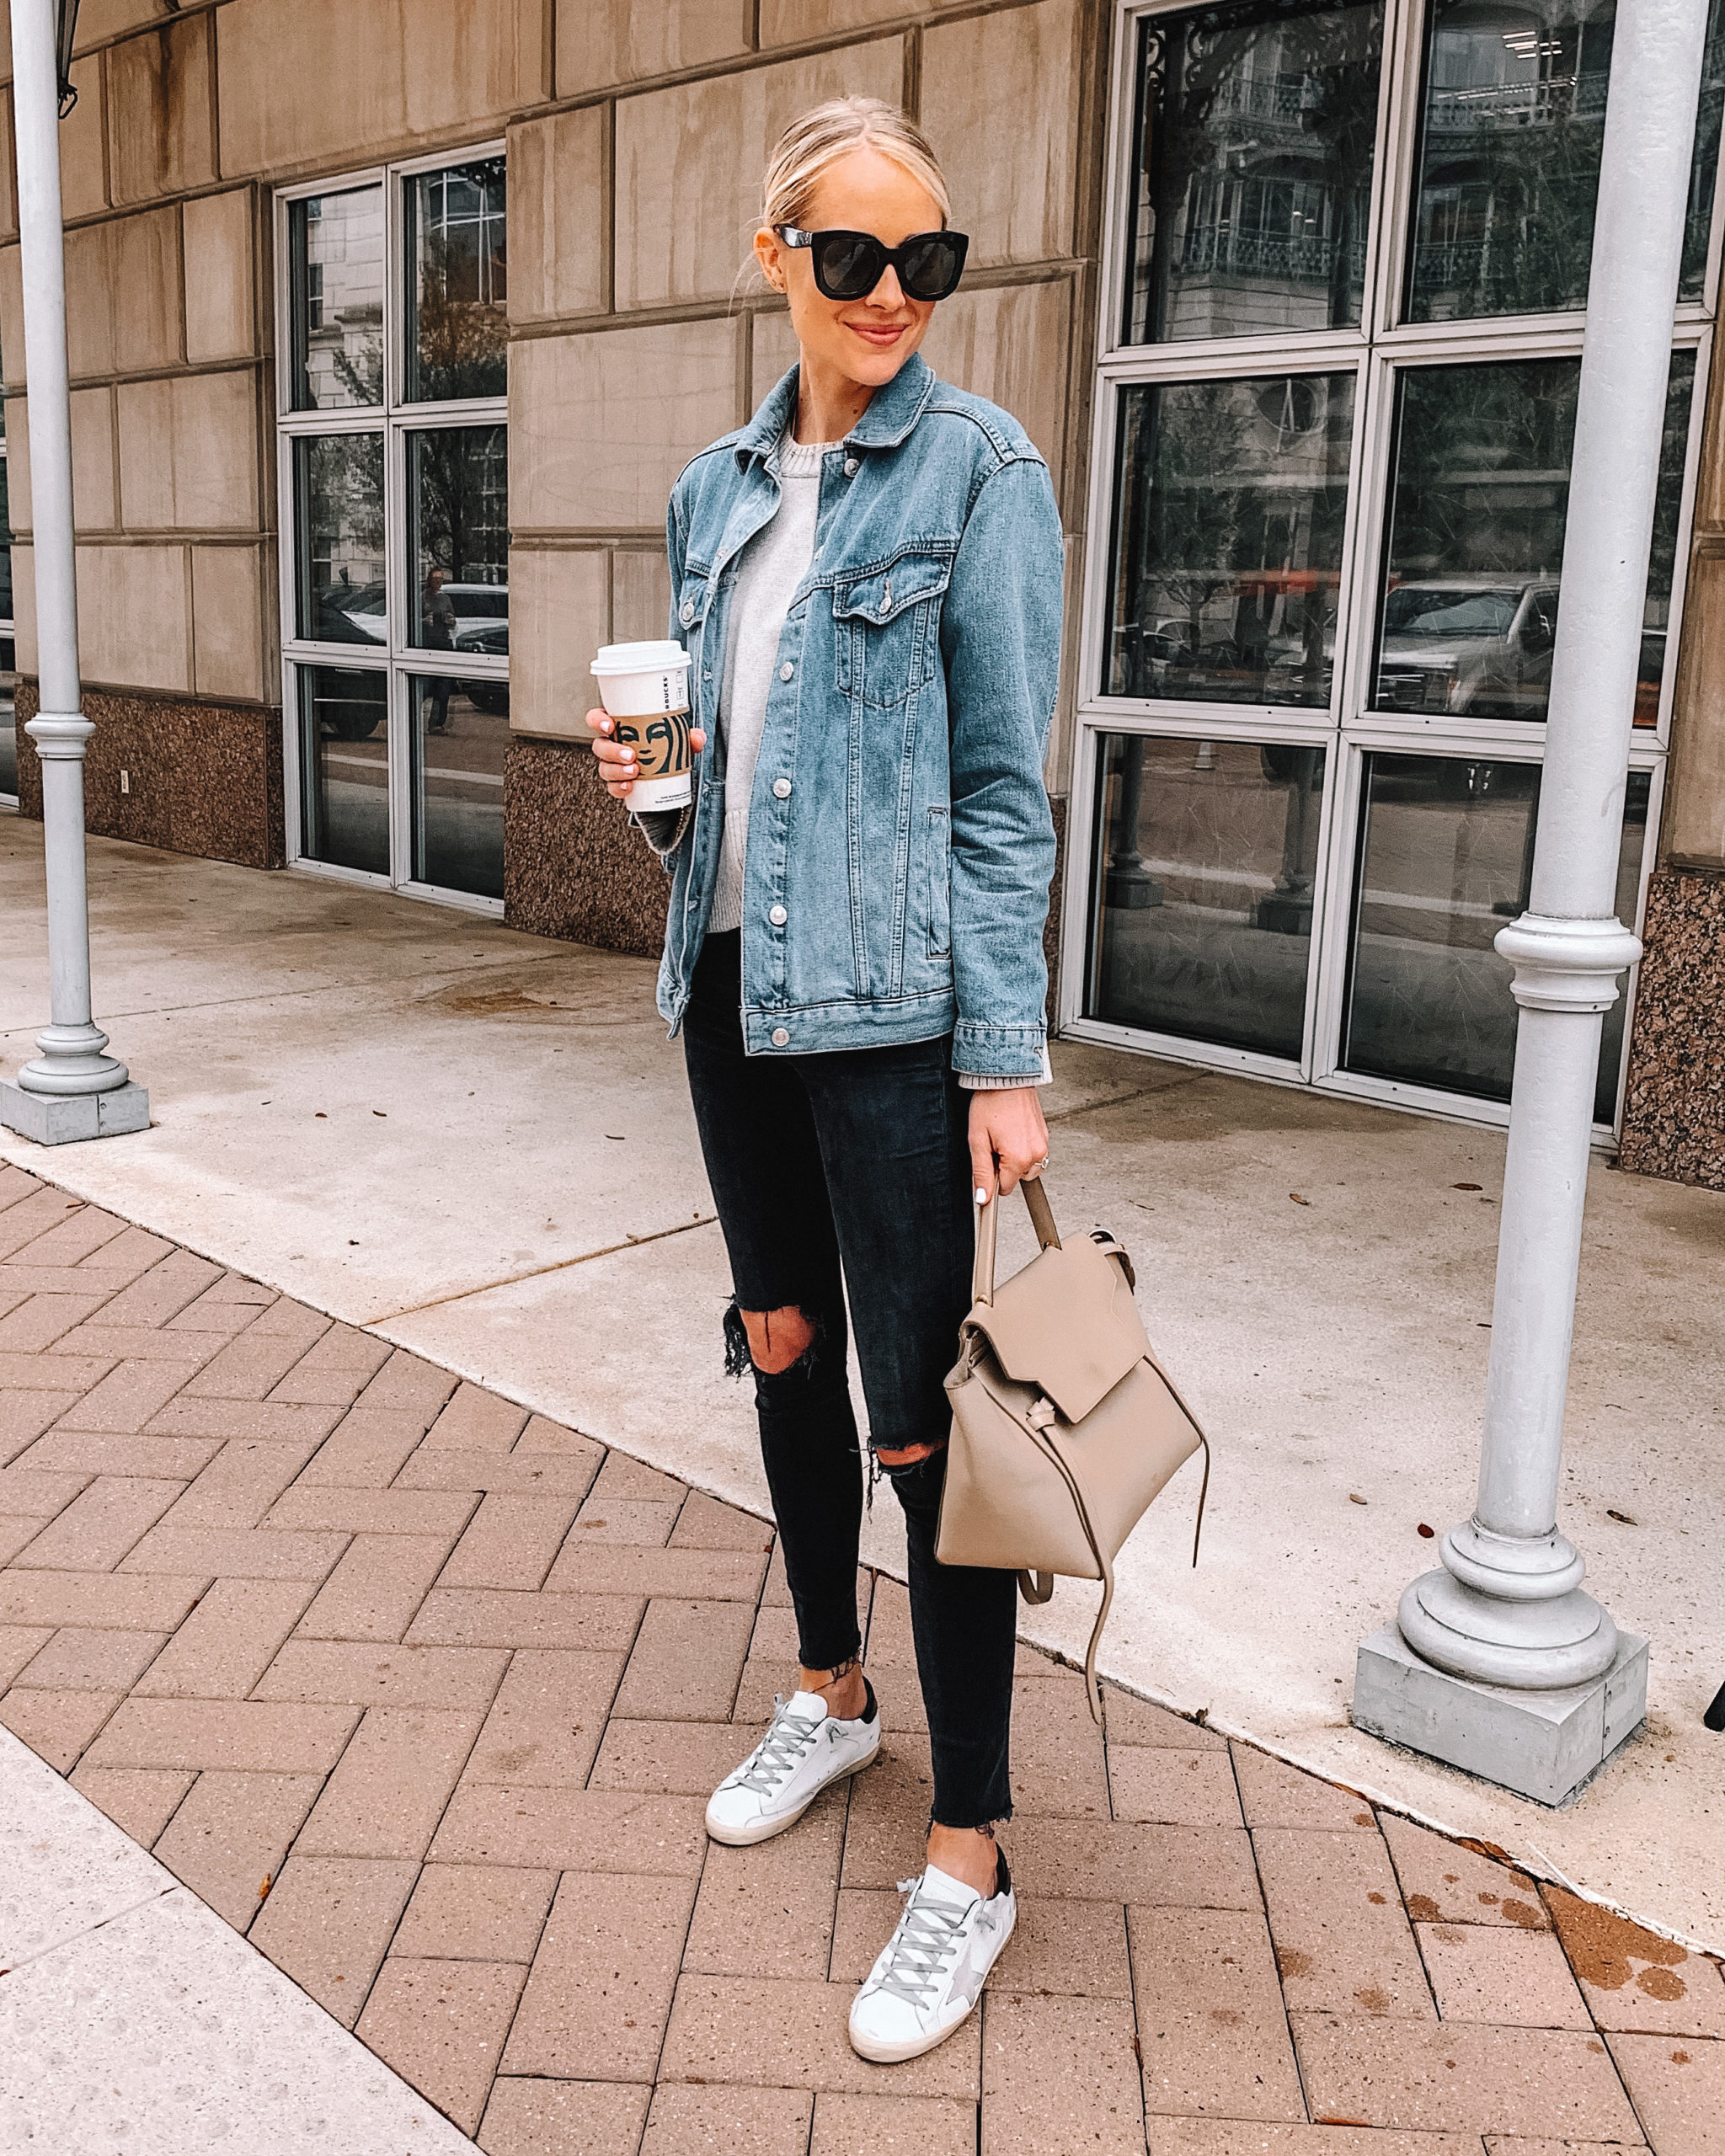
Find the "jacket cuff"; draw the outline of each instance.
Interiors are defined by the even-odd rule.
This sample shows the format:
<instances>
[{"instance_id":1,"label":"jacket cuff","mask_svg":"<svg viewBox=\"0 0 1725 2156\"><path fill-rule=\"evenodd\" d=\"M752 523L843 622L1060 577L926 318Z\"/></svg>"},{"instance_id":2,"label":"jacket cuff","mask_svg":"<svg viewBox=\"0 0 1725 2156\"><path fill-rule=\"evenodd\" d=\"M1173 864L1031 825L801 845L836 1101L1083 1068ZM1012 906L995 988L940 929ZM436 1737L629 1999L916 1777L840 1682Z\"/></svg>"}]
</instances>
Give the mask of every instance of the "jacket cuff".
<instances>
[{"instance_id":1,"label":"jacket cuff","mask_svg":"<svg viewBox=\"0 0 1725 2156\"><path fill-rule=\"evenodd\" d=\"M1047 1081L1046 1027L1043 1025L1000 1026L960 1019L954 1028L952 1062L962 1084L965 1078L980 1079L993 1086L1038 1085Z\"/></svg>"},{"instance_id":2,"label":"jacket cuff","mask_svg":"<svg viewBox=\"0 0 1725 2156\"><path fill-rule=\"evenodd\" d=\"M965 1091L980 1091L1015 1089L1028 1086L1039 1086L1051 1083L1053 1075L1046 1044L1042 1050L1042 1070L1035 1078L980 1075L968 1072L957 1072L959 1086Z\"/></svg>"},{"instance_id":3,"label":"jacket cuff","mask_svg":"<svg viewBox=\"0 0 1725 2156\"><path fill-rule=\"evenodd\" d=\"M679 810L631 812L631 817L651 850L662 860L667 860L681 844L692 819L692 809L686 807Z\"/></svg>"}]
</instances>

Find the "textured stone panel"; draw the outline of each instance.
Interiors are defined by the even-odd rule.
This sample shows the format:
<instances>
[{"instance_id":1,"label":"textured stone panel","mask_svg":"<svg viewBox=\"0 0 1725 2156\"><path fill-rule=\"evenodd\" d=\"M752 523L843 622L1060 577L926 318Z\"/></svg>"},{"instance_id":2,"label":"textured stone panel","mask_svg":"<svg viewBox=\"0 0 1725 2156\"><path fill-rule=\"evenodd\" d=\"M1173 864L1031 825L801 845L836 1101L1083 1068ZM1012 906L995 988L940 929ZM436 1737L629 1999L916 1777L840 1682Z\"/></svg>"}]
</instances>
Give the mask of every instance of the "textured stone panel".
<instances>
[{"instance_id":1,"label":"textured stone panel","mask_svg":"<svg viewBox=\"0 0 1725 2156\"><path fill-rule=\"evenodd\" d=\"M1640 966L1626 1079L1620 1166L1632 1171L1725 1191L1725 878L1664 869L1650 878L1642 934L1646 953Z\"/></svg>"},{"instance_id":2,"label":"textured stone panel","mask_svg":"<svg viewBox=\"0 0 1725 2156\"><path fill-rule=\"evenodd\" d=\"M531 322L601 312L605 305L605 232L606 141L603 109L590 107L522 125L510 131L507 152L510 264L509 312L511 322Z\"/></svg>"},{"instance_id":3,"label":"textured stone panel","mask_svg":"<svg viewBox=\"0 0 1725 2156\"><path fill-rule=\"evenodd\" d=\"M511 643L510 723L515 730L586 741L584 712L596 702L595 686L588 670L598 646L609 641L607 555L601 551L516 549L510 560Z\"/></svg>"},{"instance_id":4,"label":"textured stone panel","mask_svg":"<svg viewBox=\"0 0 1725 2156\"><path fill-rule=\"evenodd\" d=\"M670 609L669 570L663 547L654 551L618 550L611 558L611 641L620 642L662 638L666 635Z\"/></svg>"},{"instance_id":5,"label":"textured stone panel","mask_svg":"<svg viewBox=\"0 0 1725 2156\"><path fill-rule=\"evenodd\" d=\"M929 363L942 377L1001 405L1016 417L1047 460L1058 483L1066 449L1067 390L1071 284L1065 279L1054 282L964 292L937 307L922 350Z\"/></svg>"},{"instance_id":6,"label":"textured stone panel","mask_svg":"<svg viewBox=\"0 0 1725 2156\"><path fill-rule=\"evenodd\" d=\"M85 677L100 683L183 690L191 688L185 550L179 545L131 545L77 547L81 656Z\"/></svg>"},{"instance_id":7,"label":"textured stone panel","mask_svg":"<svg viewBox=\"0 0 1725 2156\"><path fill-rule=\"evenodd\" d=\"M216 13L221 168L225 173L280 171L320 159L352 160L360 144L368 153L460 130L470 138L539 95L542 51L542 0L381 0L360 8L349 0L234 0Z\"/></svg>"},{"instance_id":8,"label":"textured stone panel","mask_svg":"<svg viewBox=\"0 0 1725 2156\"><path fill-rule=\"evenodd\" d=\"M280 710L183 702L86 690L83 707L98 728L88 746L85 777L87 828L93 833L166 850L260 868L280 867L285 858L282 818L282 747ZM20 813L40 819L40 765L21 727L39 707L34 683L19 689ZM122 768L131 773L130 792L121 795L117 776Z\"/></svg>"},{"instance_id":9,"label":"textured stone panel","mask_svg":"<svg viewBox=\"0 0 1725 2156\"><path fill-rule=\"evenodd\" d=\"M127 530L256 530L259 513L256 395L253 374L248 370L121 384L117 387L121 499Z\"/></svg>"},{"instance_id":10,"label":"textured stone panel","mask_svg":"<svg viewBox=\"0 0 1725 2156\"><path fill-rule=\"evenodd\" d=\"M24 387L26 377L21 291L21 264L19 246L14 243L0 249L0 375L10 390Z\"/></svg>"},{"instance_id":11,"label":"textured stone panel","mask_svg":"<svg viewBox=\"0 0 1725 2156\"><path fill-rule=\"evenodd\" d=\"M114 367L113 321L111 298L115 226L104 224L70 230L65 236L64 261L67 316L68 366L72 377L111 375ZM18 334L7 337L4 347L8 381L23 381L24 353L20 303Z\"/></svg>"},{"instance_id":12,"label":"textured stone panel","mask_svg":"<svg viewBox=\"0 0 1725 2156\"><path fill-rule=\"evenodd\" d=\"M763 48L810 39L846 29L860 29L925 13L942 4L942 0L760 0L760 42Z\"/></svg>"},{"instance_id":13,"label":"textured stone panel","mask_svg":"<svg viewBox=\"0 0 1725 2156\"><path fill-rule=\"evenodd\" d=\"M736 324L713 320L518 341L511 352L510 515L514 530L661 531L670 487L688 458L736 424Z\"/></svg>"},{"instance_id":14,"label":"textured stone panel","mask_svg":"<svg viewBox=\"0 0 1725 2156\"><path fill-rule=\"evenodd\" d=\"M266 694L264 677L262 551L255 547L195 546L191 549L193 604L194 686L200 695L259 700Z\"/></svg>"},{"instance_id":15,"label":"textured stone panel","mask_svg":"<svg viewBox=\"0 0 1725 2156\"><path fill-rule=\"evenodd\" d=\"M1076 0L1039 0L1039 5L1010 8L930 29L924 38L921 118L953 188L954 223L972 235L972 262L1022 262L1064 256L1071 251L1078 135L1079 45Z\"/></svg>"},{"instance_id":16,"label":"textured stone panel","mask_svg":"<svg viewBox=\"0 0 1725 2156\"><path fill-rule=\"evenodd\" d=\"M116 528L117 517L114 471L112 392L106 386L71 392L70 404L72 444L74 515L78 531L106 531ZM8 502L10 526L14 535L30 532L33 524L27 399L13 400L8 412Z\"/></svg>"},{"instance_id":17,"label":"textured stone panel","mask_svg":"<svg viewBox=\"0 0 1725 2156\"><path fill-rule=\"evenodd\" d=\"M1663 857L1685 867L1725 868L1725 556L1713 552L1712 543L1691 563L1685 603L1680 675L1676 691L1670 769L1663 817Z\"/></svg>"},{"instance_id":18,"label":"textured stone panel","mask_svg":"<svg viewBox=\"0 0 1725 2156\"><path fill-rule=\"evenodd\" d=\"M184 255L186 266L186 358L195 363L250 356L255 347L253 273L253 219L251 191L244 189L187 201L182 207Z\"/></svg>"},{"instance_id":19,"label":"textured stone panel","mask_svg":"<svg viewBox=\"0 0 1725 2156\"><path fill-rule=\"evenodd\" d=\"M132 38L112 50L107 66L109 182L116 205L147 202L209 182L216 177L208 17L201 13L169 21L149 35Z\"/></svg>"},{"instance_id":20,"label":"textured stone panel","mask_svg":"<svg viewBox=\"0 0 1725 2156\"><path fill-rule=\"evenodd\" d=\"M510 743L505 762L505 919L510 926L655 958L662 947L669 880L645 844L601 786L594 758L575 745L515 739Z\"/></svg>"},{"instance_id":21,"label":"textured stone panel","mask_svg":"<svg viewBox=\"0 0 1725 2156\"><path fill-rule=\"evenodd\" d=\"M666 88L619 101L616 125L616 302L619 309L729 297L746 261L760 213L760 175L773 142L793 118L825 99L843 94L872 94L897 102L902 93L903 46L899 40L884 40L858 47Z\"/></svg>"},{"instance_id":22,"label":"textured stone panel","mask_svg":"<svg viewBox=\"0 0 1725 2156\"><path fill-rule=\"evenodd\" d=\"M171 206L116 221L106 227L112 254L109 275L114 310L113 350L115 368L123 371L176 365L184 354L179 220Z\"/></svg>"},{"instance_id":23,"label":"textured stone panel","mask_svg":"<svg viewBox=\"0 0 1725 2156\"><path fill-rule=\"evenodd\" d=\"M60 125L62 215L69 220L99 214L108 205L104 169L103 88L100 61L86 59L72 65L70 80L77 94L77 103Z\"/></svg>"},{"instance_id":24,"label":"textured stone panel","mask_svg":"<svg viewBox=\"0 0 1725 2156\"><path fill-rule=\"evenodd\" d=\"M750 0L557 0L557 95L565 97L697 67L745 52L750 48Z\"/></svg>"},{"instance_id":25,"label":"textured stone panel","mask_svg":"<svg viewBox=\"0 0 1725 2156\"><path fill-rule=\"evenodd\" d=\"M35 616L34 558L32 547L14 544L11 551L13 586L15 662L20 672L35 673L38 665ZM19 784L23 787L25 758L23 728L25 715L21 698L18 707ZM34 770L34 755L29 759Z\"/></svg>"},{"instance_id":26,"label":"textured stone panel","mask_svg":"<svg viewBox=\"0 0 1725 2156\"><path fill-rule=\"evenodd\" d=\"M167 0L81 0L74 50L85 52L130 30L161 19L172 10Z\"/></svg>"},{"instance_id":27,"label":"textured stone panel","mask_svg":"<svg viewBox=\"0 0 1725 2156\"><path fill-rule=\"evenodd\" d=\"M13 238L18 234L18 207L15 179L15 144L10 100L0 99L0 237Z\"/></svg>"}]
</instances>

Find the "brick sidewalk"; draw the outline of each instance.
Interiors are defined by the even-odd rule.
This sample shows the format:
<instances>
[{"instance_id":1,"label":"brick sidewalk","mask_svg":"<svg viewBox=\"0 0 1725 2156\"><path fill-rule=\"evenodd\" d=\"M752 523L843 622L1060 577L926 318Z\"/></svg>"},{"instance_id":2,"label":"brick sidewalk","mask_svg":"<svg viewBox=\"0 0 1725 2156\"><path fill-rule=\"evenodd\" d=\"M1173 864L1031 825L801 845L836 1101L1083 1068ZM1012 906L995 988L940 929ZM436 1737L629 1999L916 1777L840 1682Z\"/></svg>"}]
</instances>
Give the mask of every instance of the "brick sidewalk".
<instances>
[{"instance_id":1,"label":"brick sidewalk","mask_svg":"<svg viewBox=\"0 0 1725 2156\"><path fill-rule=\"evenodd\" d=\"M884 2069L856 2060L843 2035L849 1997L896 1917L895 1881L918 1869L929 1767L902 1587L865 1575L869 1656L889 1732L879 1763L778 1839L749 1851L707 1844L704 1794L753 1742L795 1658L784 1580L766 1524L37 1182L0 1166L0 1719L494 2156L1555 2156L1558 2144L1651 2144L1660 2156L1717 2156L1725 2147L1725 1984L1719 1967L1204 1728L1111 1689L1104 1747L1074 1673L1022 1649L1013 1736L1019 1812L1006 1838L1023 1903L1018 1931L970 2025L926 2060Z\"/></svg>"}]
</instances>

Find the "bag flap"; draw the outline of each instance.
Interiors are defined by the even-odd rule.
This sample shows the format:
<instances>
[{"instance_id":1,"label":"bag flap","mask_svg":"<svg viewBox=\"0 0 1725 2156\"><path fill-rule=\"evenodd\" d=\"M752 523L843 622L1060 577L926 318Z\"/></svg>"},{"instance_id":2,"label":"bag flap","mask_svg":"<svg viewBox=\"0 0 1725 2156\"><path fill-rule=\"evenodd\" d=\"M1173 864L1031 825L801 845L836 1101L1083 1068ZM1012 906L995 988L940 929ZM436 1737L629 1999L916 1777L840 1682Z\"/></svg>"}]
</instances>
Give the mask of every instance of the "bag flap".
<instances>
[{"instance_id":1,"label":"bag flap","mask_svg":"<svg viewBox=\"0 0 1725 2156\"><path fill-rule=\"evenodd\" d=\"M1069 1422L1081 1422L1150 1349L1129 1283L1119 1263L1087 1236L1044 1249L1023 1269L994 1290L992 1301L975 1303L966 1324L987 1339L1004 1374L1017 1383L1039 1387Z\"/></svg>"}]
</instances>

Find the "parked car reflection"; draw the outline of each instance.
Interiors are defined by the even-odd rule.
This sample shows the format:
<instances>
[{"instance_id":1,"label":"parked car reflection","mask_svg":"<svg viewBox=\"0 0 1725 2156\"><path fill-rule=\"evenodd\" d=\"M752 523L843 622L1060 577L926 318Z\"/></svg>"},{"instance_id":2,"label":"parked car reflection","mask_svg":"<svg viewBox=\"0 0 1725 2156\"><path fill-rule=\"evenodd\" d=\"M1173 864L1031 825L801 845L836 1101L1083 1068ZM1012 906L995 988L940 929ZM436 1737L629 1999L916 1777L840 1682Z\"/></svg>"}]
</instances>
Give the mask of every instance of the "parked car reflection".
<instances>
[{"instance_id":1,"label":"parked car reflection","mask_svg":"<svg viewBox=\"0 0 1725 2156\"><path fill-rule=\"evenodd\" d=\"M1557 581L1482 583L1445 579L1400 583L1385 599L1375 700L1381 708L1508 718L1543 719L1549 694L1558 597Z\"/></svg>"}]
</instances>

